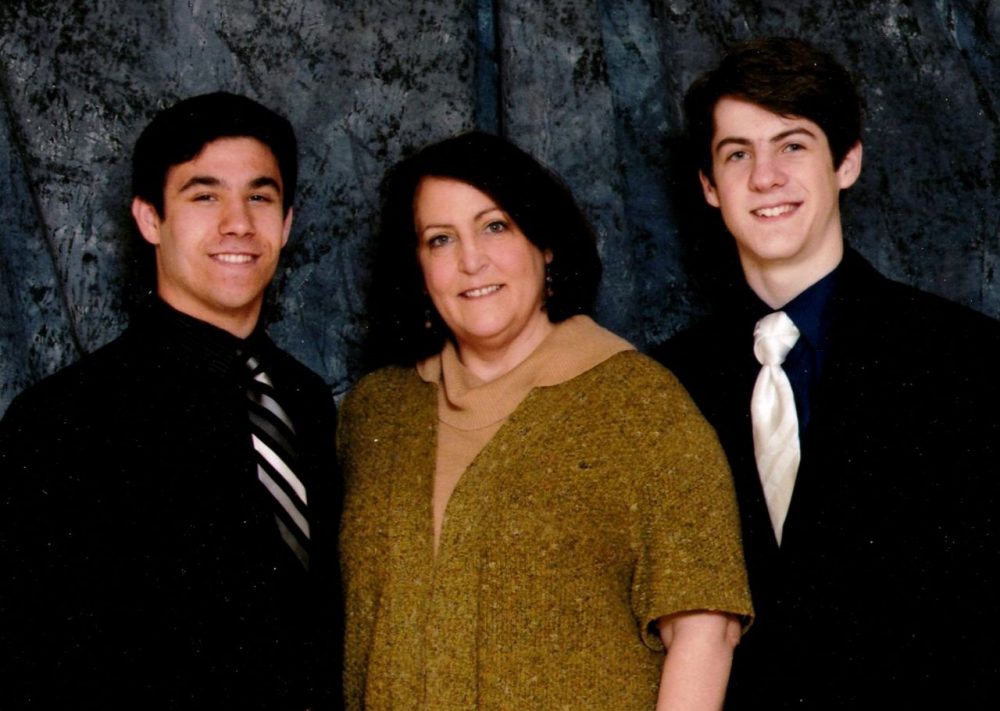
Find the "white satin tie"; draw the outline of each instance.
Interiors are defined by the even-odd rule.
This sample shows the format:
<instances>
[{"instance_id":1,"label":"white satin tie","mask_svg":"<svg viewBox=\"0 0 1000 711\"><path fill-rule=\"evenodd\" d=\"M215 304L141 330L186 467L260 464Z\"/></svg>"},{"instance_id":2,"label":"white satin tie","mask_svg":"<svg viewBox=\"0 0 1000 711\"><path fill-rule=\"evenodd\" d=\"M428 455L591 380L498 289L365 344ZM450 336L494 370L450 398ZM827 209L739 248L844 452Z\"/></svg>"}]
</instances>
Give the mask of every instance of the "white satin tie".
<instances>
[{"instance_id":1,"label":"white satin tie","mask_svg":"<svg viewBox=\"0 0 1000 711\"><path fill-rule=\"evenodd\" d=\"M788 378L781 365L801 333L785 312L779 311L762 318L754 328L754 354L762 365L754 387L751 403L751 412L755 458L776 540L780 547L783 527L792 495L800 458L800 448L797 416L793 392Z\"/></svg>"}]
</instances>

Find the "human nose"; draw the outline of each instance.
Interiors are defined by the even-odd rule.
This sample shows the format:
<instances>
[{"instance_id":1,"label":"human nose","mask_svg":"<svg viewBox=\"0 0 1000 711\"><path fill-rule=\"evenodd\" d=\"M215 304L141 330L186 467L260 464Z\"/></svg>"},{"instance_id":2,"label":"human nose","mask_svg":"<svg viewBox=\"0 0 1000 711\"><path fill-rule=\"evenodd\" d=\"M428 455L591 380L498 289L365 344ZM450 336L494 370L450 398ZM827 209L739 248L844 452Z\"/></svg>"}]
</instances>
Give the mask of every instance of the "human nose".
<instances>
[{"instance_id":1,"label":"human nose","mask_svg":"<svg viewBox=\"0 0 1000 711\"><path fill-rule=\"evenodd\" d=\"M459 266L462 271L469 274L473 274L479 271L486 263L486 255L476 239L472 238L460 239L460 247Z\"/></svg>"},{"instance_id":2,"label":"human nose","mask_svg":"<svg viewBox=\"0 0 1000 711\"><path fill-rule=\"evenodd\" d=\"M777 158L765 154L756 156L753 161L749 179L751 189L758 191L765 191L785 183L785 175Z\"/></svg>"},{"instance_id":3,"label":"human nose","mask_svg":"<svg viewBox=\"0 0 1000 711\"><path fill-rule=\"evenodd\" d=\"M219 226L221 234L241 236L251 234L253 230L253 221L247 204L241 200L233 200L224 202Z\"/></svg>"}]
</instances>

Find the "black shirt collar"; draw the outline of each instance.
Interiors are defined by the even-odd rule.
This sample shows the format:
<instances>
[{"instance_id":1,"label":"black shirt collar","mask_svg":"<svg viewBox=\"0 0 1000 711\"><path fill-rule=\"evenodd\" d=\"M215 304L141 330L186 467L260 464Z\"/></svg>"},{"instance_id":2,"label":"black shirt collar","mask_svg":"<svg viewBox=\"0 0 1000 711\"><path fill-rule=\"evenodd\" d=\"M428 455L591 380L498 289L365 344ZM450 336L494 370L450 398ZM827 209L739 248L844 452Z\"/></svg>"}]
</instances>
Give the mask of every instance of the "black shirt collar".
<instances>
[{"instance_id":1,"label":"black shirt collar","mask_svg":"<svg viewBox=\"0 0 1000 711\"><path fill-rule=\"evenodd\" d=\"M160 299L154 299L144 319L144 326L151 331L148 336L174 360L187 367L220 375L230 373L237 364L240 368L248 355L261 353L266 347L267 339L260 321L248 338L242 339L222 329L176 310Z\"/></svg>"}]
</instances>

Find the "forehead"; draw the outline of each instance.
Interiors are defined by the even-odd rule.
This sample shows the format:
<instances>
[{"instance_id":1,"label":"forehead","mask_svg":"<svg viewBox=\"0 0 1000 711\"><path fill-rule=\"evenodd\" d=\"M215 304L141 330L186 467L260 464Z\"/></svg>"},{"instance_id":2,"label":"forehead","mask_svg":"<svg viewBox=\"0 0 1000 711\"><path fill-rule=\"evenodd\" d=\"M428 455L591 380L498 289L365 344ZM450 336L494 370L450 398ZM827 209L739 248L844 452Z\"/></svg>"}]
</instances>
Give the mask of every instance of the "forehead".
<instances>
[{"instance_id":1,"label":"forehead","mask_svg":"<svg viewBox=\"0 0 1000 711\"><path fill-rule=\"evenodd\" d=\"M713 127L712 148L726 140L749 141L769 140L781 134L798 129L803 129L825 143L827 139L822 129L813 121L805 117L780 114L760 105L734 97L726 96L717 102L713 111Z\"/></svg>"},{"instance_id":2,"label":"forehead","mask_svg":"<svg viewBox=\"0 0 1000 711\"><path fill-rule=\"evenodd\" d=\"M170 166L165 181L168 186L173 182L186 181L194 176L212 178L222 182L238 184L250 182L263 177L272 179L277 183L277 187L281 189L281 176L277 160L270 148L259 140L249 137L224 137L207 142L192 159Z\"/></svg>"},{"instance_id":3,"label":"forehead","mask_svg":"<svg viewBox=\"0 0 1000 711\"><path fill-rule=\"evenodd\" d=\"M418 184L414 196L414 212L419 220L421 214L428 216L433 213L455 213L474 212L499 207L491 197L471 184L452 178L436 176L424 176Z\"/></svg>"}]
</instances>

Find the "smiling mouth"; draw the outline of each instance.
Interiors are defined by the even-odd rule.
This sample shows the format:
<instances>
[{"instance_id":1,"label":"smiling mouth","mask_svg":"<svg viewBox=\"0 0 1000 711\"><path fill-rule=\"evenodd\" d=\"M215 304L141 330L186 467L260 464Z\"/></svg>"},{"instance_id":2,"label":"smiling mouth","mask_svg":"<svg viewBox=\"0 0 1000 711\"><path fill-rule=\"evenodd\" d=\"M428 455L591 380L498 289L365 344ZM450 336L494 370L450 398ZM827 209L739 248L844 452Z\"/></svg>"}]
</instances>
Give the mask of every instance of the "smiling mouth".
<instances>
[{"instance_id":1,"label":"smiling mouth","mask_svg":"<svg viewBox=\"0 0 1000 711\"><path fill-rule=\"evenodd\" d=\"M796 209L799 204L793 203L788 203L771 207L761 208L751 211L755 216L767 218L774 218L788 213Z\"/></svg>"},{"instance_id":2,"label":"smiling mouth","mask_svg":"<svg viewBox=\"0 0 1000 711\"><path fill-rule=\"evenodd\" d=\"M492 294L500 290L504 286L500 284L494 284L485 286L461 292L460 296L464 298L478 298Z\"/></svg>"},{"instance_id":3,"label":"smiling mouth","mask_svg":"<svg viewBox=\"0 0 1000 711\"><path fill-rule=\"evenodd\" d=\"M217 261L229 264L244 264L252 261L257 258L253 255L242 253L222 253L211 255L211 258Z\"/></svg>"}]
</instances>

